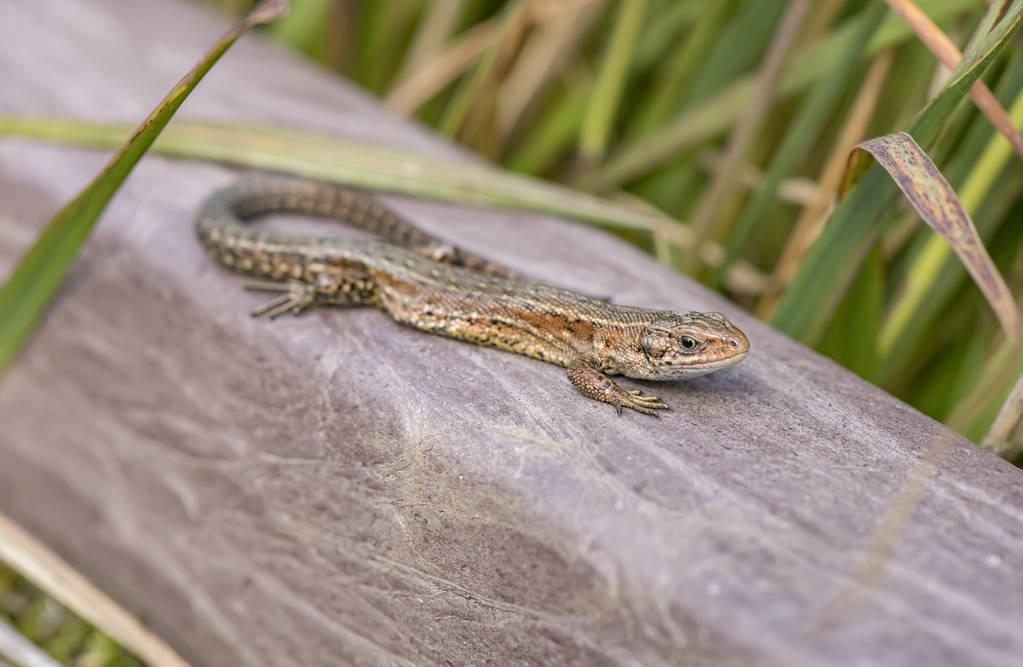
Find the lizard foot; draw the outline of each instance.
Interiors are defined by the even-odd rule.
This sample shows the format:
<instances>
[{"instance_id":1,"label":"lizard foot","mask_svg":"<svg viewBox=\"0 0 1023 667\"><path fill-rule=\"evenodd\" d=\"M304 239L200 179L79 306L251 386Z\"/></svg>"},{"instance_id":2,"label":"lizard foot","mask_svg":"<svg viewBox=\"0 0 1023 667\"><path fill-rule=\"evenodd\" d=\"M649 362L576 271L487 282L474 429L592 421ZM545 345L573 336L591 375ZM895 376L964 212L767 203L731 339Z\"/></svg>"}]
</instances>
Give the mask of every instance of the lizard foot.
<instances>
[{"instance_id":1,"label":"lizard foot","mask_svg":"<svg viewBox=\"0 0 1023 667\"><path fill-rule=\"evenodd\" d=\"M620 415L624 406L639 412L655 416L659 415L658 410L671 410L670 406L657 396L649 395L645 395L639 390L626 391L622 401L615 406L618 413Z\"/></svg>"},{"instance_id":2,"label":"lizard foot","mask_svg":"<svg viewBox=\"0 0 1023 667\"><path fill-rule=\"evenodd\" d=\"M657 396L651 395L645 395L639 390L630 390L626 392L629 396L631 401L636 403L641 406L645 406L655 410L671 410L670 406Z\"/></svg>"},{"instance_id":3,"label":"lizard foot","mask_svg":"<svg viewBox=\"0 0 1023 667\"><path fill-rule=\"evenodd\" d=\"M604 374L581 361L570 365L567 370L567 374L570 381L581 393L590 398L612 405L620 415L625 407L647 415L658 416L660 410L669 410L670 406L658 397L645 395L639 390L626 391Z\"/></svg>"},{"instance_id":4,"label":"lizard foot","mask_svg":"<svg viewBox=\"0 0 1023 667\"><path fill-rule=\"evenodd\" d=\"M282 315L289 313L297 315L316 302L317 292L315 285L298 281L289 281L285 283L257 283L244 285L247 291L274 292L280 292L281 294L251 311L251 316L256 317L266 315L272 320Z\"/></svg>"}]
</instances>

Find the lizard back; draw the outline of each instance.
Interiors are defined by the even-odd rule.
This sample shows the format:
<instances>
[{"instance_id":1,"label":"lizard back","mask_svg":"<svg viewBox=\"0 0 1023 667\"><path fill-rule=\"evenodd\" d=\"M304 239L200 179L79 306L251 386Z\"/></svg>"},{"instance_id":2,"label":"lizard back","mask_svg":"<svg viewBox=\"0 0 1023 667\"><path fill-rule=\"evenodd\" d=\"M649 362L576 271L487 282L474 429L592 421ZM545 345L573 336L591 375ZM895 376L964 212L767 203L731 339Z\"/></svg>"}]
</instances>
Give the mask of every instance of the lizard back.
<instances>
[{"instance_id":1,"label":"lizard back","mask_svg":"<svg viewBox=\"0 0 1023 667\"><path fill-rule=\"evenodd\" d=\"M461 250L417 228L361 191L311 181L270 177L247 178L215 194L202 207L195 226L200 240L216 261L241 272L278 281L295 280L318 286L320 303L335 305L368 305L384 309L398 322L426 331L510 351L564 366L581 355L592 356L595 338L613 343L615 338L633 332L655 320L661 312L618 306L571 291L532 281L483 258ZM332 218L378 235L381 239L368 239L286 234L252 227L247 221L276 211Z\"/></svg>"}]
</instances>

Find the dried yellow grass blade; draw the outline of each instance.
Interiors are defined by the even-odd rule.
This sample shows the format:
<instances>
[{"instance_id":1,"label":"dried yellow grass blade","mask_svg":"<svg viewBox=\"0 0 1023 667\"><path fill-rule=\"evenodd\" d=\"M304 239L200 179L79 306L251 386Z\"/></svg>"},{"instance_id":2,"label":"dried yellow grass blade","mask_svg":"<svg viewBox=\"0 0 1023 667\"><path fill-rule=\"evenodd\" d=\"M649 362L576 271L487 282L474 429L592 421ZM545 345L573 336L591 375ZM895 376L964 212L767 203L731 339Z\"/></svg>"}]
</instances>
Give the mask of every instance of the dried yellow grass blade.
<instances>
[{"instance_id":1,"label":"dried yellow grass blade","mask_svg":"<svg viewBox=\"0 0 1023 667\"><path fill-rule=\"evenodd\" d=\"M957 69L962 60L962 54L944 32L911 0L887 0L888 5L904 19L921 41L943 65L951 70ZM978 80L971 87L969 93L971 98L980 110L1000 133L1007 138L1016 153L1023 158L1023 136L1013 125L1006 110L1001 106L991 91L983 81Z\"/></svg>"},{"instance_id":2,"label":"dried yellow grass blade","mask_svg":"<svg viewBox=\"0 0 1023 667\"><path fill-rule=\"evenodd\" d=\"M488 49L494 46L500 37L500 24L493 20L487 20L476 25L450 44L443 52L436 54L404 74L401 79L386 96L385 103L388 107L403 115L411 115L445 87L460 76Z\"/></svg>"},{"instance_id":3,"label":"dried yellow grass blade","mask_svg":"<svg viewBox=\"0 0 1023 667\"><path fill-rule=\"evenodd\" d=\"M766 319L772 314L782 292L795 275L803 259L826 224L835 194L840 187L848 157L858 143L867 133L867 127L872 118L893 60L893 50L886 50L873 62L855 99L818 181L817 194L813 201L806 205L787 241L784 249L771 277L770 291L758 306L757 314Z\"/></svg>"},{"instance_id":4,"label":"dried yellow grass blade","mask_svg":"<svg viewBox=\"0 0 1023 667\"><path fill-rule=\"evenodd\" d=\"M170 667L188 667L188 663L156 635L150 631L135 617L97 588L53 552L8 518L0 513L0 558L61 603L100 629L149 664Z\"/></svg>"},{"instance_id":5,"label":"dried yellow grass blade","mask_svg":"<svg viewBox=\"0 0 1023 667\"><path fill-rule=\"evenodd\" d=\"M1023 376L1020 375L981 443L983 447L1000 455L1004 455L1013 449L1013 444L1010 440L1013 432L1018 426L1023 415Z\"/></svg>"},{"instance_id":6,"label":"dried yellow grass blade","mask_svg":"<svg viewBox=\"0 0 1023 667\"><path fill-rule=\"evenodd\" d=\"M798 30L810 8L810 0L794 0L787 9L775 34L762 65L757 73L752 100L740 116L737 123L728 140L721 163L698 206L691 224L698 244L702 244L711 237L715 220L723 207L733 193L738 174L754 139L766 120L777 92L778 84L793 47L797 44Z\"/></svg>"},{"instance_id":7,"label":"dried yellow grass blade","mask_svg":"<svg viewBox=\"0 0 1023 667\"><path fill-rule=\"evenodd\" d=\"M885 169L923 220L947 241L985 297L1008 337L1014 341L1018 338L1021 326L1019 313L1012 295L986 250L971 219L953 189L928 156L907 132L897 132L861 142L850 156L842 192L848 189L850 176L857 171L855 163L867 153Z\"/></svg>"}]
</instances>

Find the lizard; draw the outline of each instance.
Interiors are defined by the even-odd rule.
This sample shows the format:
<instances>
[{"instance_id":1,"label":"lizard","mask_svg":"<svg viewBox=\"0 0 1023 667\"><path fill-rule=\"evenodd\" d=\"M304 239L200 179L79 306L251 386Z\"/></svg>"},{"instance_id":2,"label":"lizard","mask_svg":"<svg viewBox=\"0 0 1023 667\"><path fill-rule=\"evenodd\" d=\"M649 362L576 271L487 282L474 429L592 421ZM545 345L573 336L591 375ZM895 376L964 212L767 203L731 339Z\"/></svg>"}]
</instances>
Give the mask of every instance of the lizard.
<instances>
[{"instance_id":1,"label":"lizard","mask_svg":"<svg viewBox=\"0 0 1023 667\"><path fill-rule=\"evenodd\" d=\"M267 280L246 288L278 294L251 312L252 316L298 314L313 306L367 305L382 310L395 321L418 330L509 351L564 367L571 384L583 395L614 407L620 415L624 407L650 416L671 408L661 398L622 388L611 376L664 381L679 380L731 367L748 356L749 338L721 312L679 312L624 306L532 280L426 233L382 204L369 192L300 177L252 175L212 194L201 206L194 225L200 242L214 260L234 270ZM247 222L273 212L332 218L376 234L378 238L322 237L285 234L250 226Z\"/></svg>"}]
</instances>

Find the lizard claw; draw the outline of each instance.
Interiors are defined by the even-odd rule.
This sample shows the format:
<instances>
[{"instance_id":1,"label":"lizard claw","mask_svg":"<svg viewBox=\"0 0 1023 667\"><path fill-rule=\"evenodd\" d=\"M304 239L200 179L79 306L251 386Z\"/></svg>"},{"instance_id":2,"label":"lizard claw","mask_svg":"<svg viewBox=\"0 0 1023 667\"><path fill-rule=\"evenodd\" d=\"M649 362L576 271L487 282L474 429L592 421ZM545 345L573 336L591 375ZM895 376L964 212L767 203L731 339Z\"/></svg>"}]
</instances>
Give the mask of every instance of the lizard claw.
<instances>
[{"instance_id":1,"label":"lizard claw","mask_svg":"<svg viewBox=\"0 0 1023 667\"><path fill-rule=\"evenodd\" d=\"M612 394L616 394L611 402L620 416L624 407L647 415L658 416L660 410L670 410L670 406L657 396L643 395L640 390L621 390L616 384L608 389Z\"/></svg>"},{"instance_id":2,"label":"lizard claw","mask_svg":"<svg viewBox=\"0 0 1023 667\"><path fill-rule=\"evenodd\" d=\"M665 410L670 410L670 406L657 396L645 395L639 390L630 390L625 392L620 405L642 413L654 416L660 416L658 411Z\"/></svg>"},{"instance_id":3,"label":"lizard claw","mask_svg":"<svg viewBox=\"0 0 1023 667\"><path fill-rule=\"evenodd\" d=\"M267 315L271 321L289 312L294 315L298 315L306 308L315 303L316 297L316 289L313 285L296 281L290 281L286 283L263 283L246 285L246 289L250 291L279 292L283 293L251 311L251 316L256 317Z\"/></svg>"}]
</instances>

